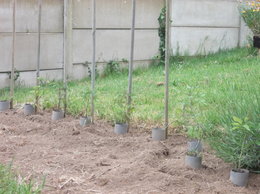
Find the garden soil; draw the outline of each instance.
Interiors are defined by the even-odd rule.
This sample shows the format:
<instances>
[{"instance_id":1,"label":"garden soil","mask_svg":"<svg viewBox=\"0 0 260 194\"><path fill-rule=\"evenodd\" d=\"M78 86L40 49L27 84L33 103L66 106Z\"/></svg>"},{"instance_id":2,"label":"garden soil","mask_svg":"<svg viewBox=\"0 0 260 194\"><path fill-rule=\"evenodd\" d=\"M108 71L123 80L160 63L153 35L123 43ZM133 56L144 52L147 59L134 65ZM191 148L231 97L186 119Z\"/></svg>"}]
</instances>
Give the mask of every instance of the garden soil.
<instances>
[{"instance_id":1,"label":"garden soil","mask_svg":"<svg viewBox=\"0 0 260 194\"><path fill-rule=\"evenodd\" d=\"M47 112L31 116L24 116L21 109L17 109L4 113L0 113L0 163L7 165L11 163L15 172L28 181L32 180L40 185L45 177L45 185L43 193L53 194L56 193L66 194L73 193L109 193L113 194L122 193L131 193L135 194L142 193L152 194L161 193L203 193L207 194L211 193L222 194L236 193L256 194L260 194L260 175L251 174L249 184L247 188L234 187L229 180L229 174L230 166L214 156L214 155L207 147L204 151L203 156L203 168L199 170L193 170L185 167L184 161L187 138L176 134L169 137L168 140L161 142L152 141L150 132L140 128L132 129L129 134L121 136L113 134L113 127L107 123L102 121L98 121L93 125L83 128L78 125L78 120L69 116L63 120L54 122L50 120L51 114Z\"/></svg>"}]
</instances>

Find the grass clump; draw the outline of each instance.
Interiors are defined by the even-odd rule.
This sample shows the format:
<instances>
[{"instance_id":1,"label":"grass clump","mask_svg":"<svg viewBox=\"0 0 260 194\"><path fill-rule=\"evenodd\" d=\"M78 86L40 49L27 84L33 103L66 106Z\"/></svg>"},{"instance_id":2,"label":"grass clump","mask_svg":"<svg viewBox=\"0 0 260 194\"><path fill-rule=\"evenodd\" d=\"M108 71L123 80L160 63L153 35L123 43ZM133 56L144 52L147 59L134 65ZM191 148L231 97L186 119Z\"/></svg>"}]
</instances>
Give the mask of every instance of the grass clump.
<instances>
[{"instance_id":1,"label":"grass clump","mask_svg":"<svg viewBox=\"0 0 260 194\"><path fill-rule=\"evenodd\" d=\"M12 171L10 166L7 167L0 164L0 193L3 194L37 194L41 193L42 186L35 186L32 181L31 181L27 183L23 180L19 178L16 177Z\"/></svg>"}]
</instances>

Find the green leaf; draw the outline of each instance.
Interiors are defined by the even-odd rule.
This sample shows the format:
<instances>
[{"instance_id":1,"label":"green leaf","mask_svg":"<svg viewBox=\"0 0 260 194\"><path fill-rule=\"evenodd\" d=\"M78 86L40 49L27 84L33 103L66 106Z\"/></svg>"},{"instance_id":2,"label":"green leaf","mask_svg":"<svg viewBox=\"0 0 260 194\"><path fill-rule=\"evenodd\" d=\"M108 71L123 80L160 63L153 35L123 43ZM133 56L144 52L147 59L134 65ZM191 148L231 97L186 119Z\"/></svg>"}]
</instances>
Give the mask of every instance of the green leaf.
<instances>
[{"instance_id":1,"label":"green leaf","mask_svg":"<svg viewBox=\"0 0 260 194\"><path fill-rule=\"evenodd\" d=\"M241 124L244 122L239 118L235 116L233 116L233 120L238 123Z\"/></svg>"}]
</instances>

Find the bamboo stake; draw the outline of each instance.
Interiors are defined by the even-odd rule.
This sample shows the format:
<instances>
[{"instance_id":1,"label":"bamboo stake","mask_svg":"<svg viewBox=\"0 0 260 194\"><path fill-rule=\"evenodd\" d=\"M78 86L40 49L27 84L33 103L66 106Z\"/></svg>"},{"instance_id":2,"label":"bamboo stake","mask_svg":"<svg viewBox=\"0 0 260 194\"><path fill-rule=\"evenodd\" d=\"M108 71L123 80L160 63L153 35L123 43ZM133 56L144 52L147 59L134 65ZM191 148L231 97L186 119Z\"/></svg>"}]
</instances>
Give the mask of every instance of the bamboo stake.
<instances>
[{"instance_id":1,"label":"bamboo stake","mask_svg":"<svg viewBox=\"0 0 260 194\"><path fill-rule=\"evenodd\" d=\"M10 108L13 109L14 92L14 87L15 87L14 85L15 83L14 78L15 80L14 76L15 62L15 53L16 37L16 0L13 0L13 30L12 34L13 38L12 47L12 63L11 72L10 89Z\"/></svg>"},{"instance_id":2,"label":"bamboo stake","mask_svg":"<svg viewBox=\"0 0 260 194\"><path fill-rule=\"evenodd\" d=\"M95 79L96 57L96 0L92 0L92 49L93 53L92 58L92 64L91 81L91 111L92 123L94 123L95 103L94 105L95 93Z\"/></svg>"},{"instance_id":3,"label":"bamboo stake","mask_svg":"<svg viewBox=\"0 0 260 194\"><path fill-rule=\"evenodd\" d=\"M42 0L38 0L38 44L37 59L36 76L36 85L38 88L39 84L40 70L40 65L41 49L41 23L42 7ZM37 114L39 107L39 94L37 93L36 92L35 111Z\"/></svg>"},{"instance_id":4,"label":"bamboo stake","mask_svg":"<svg viewBox=\"0 0 260 194\"><path fill-rule=\"evenodd\" d=\"M166 138L168 137L169 119L169 54L169 40L170 34L169 36L170 18L170 0L166 0L166 31L165 35L166 39L165 50L165 128Z\"/></svg>"},{"instance_id":5,"label":"bamboo stake","mask_svg":"<svg viewBox=\"0 0 260 194\"><path fill-rule=\"evenodd\" d=\"M63 42L63 73L62 77L63 79L63 83L64 91L63 89L64 94L63 98L64 110L64 116L66 116L67 108L67 59L66 61L67 57L67 26L68 18L67 20L68 12L68 0L64 0L64 25Z\"/></svg>"},{"instance_id":6,"label":"bamboo stake","mask_svg":"<svg viewBox=\"0 0 260 194\"><path fill-rule=\"evenodd\" d=\"M132 0L132 18L131 35L131 42L130 59L129 67L128 84L128 92L127 101L128 105L127 110L127 115L129 116L131 111L132 97L132 78L133 68L134 58L135 34L135 24L136 6L136 0ZM130 118L128 118L128 128L130 128Z\"/></svg>"}]
</instances>

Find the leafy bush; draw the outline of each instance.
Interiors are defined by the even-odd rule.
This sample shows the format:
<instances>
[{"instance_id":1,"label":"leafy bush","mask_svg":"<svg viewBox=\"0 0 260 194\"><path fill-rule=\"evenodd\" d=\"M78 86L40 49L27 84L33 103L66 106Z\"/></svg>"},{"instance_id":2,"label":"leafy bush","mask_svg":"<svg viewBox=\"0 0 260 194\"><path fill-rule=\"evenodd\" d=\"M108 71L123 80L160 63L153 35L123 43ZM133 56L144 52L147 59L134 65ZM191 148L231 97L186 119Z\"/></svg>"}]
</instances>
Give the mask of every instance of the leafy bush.
<instances>
[{"instance_id":1,"label":"leafy bush","mask_svg":"<svg viewBox=\"0 0 260 194\"><path fill-rule=\"evenodd\" d=\"M235 117L233 119L233 127L224 131L220 137L211 138L211 144L216 151L218 156L222 158L227 162L232 163L236 169L246 168L253 170L260 170L260 124L256 125L250 122L248 118L242 119Z\"/></svg>"},{"instance_id":2,"label":"leafy bush","mask_svg":"<svg viewBox=\"0 0 260 194\"><path fill-rule=\"evenodd\" d=\"M116 73L120 72L120 66L119 62L112 60L110 60L106 65L104 71L104 76L106 76Z\"/></svg>"},{"instance_id":3,"label":"leafy bush","mask_svg":"<svg viewBox=\"0 0 260 194\"><path fill-rule=\"evenodd\" d=\"M242 2L240 6L241 14L241 15L248 27L252 30L255 35L260 35L260 0L249 0L251 1L243 2Z\"/></svg>"}]
</instances>

